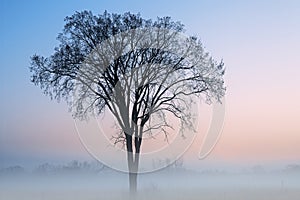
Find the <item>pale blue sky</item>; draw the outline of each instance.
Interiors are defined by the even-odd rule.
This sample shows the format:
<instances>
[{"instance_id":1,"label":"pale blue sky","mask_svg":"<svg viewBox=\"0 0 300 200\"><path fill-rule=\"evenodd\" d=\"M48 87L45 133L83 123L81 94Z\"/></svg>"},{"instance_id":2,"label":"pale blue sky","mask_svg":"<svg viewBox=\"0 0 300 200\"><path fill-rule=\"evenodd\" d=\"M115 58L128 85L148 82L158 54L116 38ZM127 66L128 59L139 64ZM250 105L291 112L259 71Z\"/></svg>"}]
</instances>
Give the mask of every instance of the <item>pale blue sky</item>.
<instances>
[{"instance_id":1,"label":"pale blue sky","mask_svg":"<svg viewBox=\"0 0 300 200\"><path fill-rule=\"evenodd\" d=\"M57 35L62 29L65 17L71 15L76 11L91 10L96 14L105 11L121 13L128 11L135 13L140 12L144 18L156 18L156 16L170 16L175 20L179 20L186 25L187 33L199 36L207 50L219 60L223 58L227 69L226 79L228 87L228 104L227 125L224 130L224 135L218 148L230 148L226 153L222 154L221 150L216 149L216 158L238 160L242 157L248 156L250 160L255 157L254 153L245 149L243 145L235 145L234 140L237 138L243 142L248 142L252 145L258 143L260 149L264 146L260 139L263 134L259 131L264 129L263 138L269 138L274 132L270 127L273 123L277 124L283 119L282 125L288 132L283 147L274 139L266 143L276 154L281 153L278 159L300 160L293 152L298 151L295 147L300 145L300 128L296 119L300 119L299 108L300 64L299 60L300 44L300 1L294 0L252 0L240 1L206 0L176 1L172 0L132 1L100 0L29 1L1 0L0 5L0 96L0 163L26 163L30 160L40 161L69 158L73 159L89 157L81 145L76 135L71 117L64 103L57 104L42 94L41 90L30 83L30 74L28 68L31 55L35 53L47 56L51 54L55 45ZM263 152L261 159L276 158L272 153ZM263 126L259 123L264 120L268 121ZM295 141L291 146L289 141ZM241 154L231 153L240 151ZM250 130L243 133L243 129ZM285 136L279 134L278 138ZM288 146L293 149L286 150Z\"/></svg>"}]
</instances>

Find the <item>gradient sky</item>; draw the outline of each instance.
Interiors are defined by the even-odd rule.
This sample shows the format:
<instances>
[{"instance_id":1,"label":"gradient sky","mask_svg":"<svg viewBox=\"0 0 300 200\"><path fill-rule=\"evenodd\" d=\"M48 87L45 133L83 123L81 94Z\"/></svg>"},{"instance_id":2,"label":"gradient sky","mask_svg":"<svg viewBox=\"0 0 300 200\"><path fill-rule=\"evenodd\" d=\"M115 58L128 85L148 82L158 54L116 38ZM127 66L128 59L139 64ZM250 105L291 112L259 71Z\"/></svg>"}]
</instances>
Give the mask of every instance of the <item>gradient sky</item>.
<instances>
[{"instance_id":1,"label":"gradient sky","mask_svg":"<svg viewBox=\"0 0 300 200\"><path fill-rule=\"evenodd\" d=\"M218 60L223 59L226 66L226 83L227 87L226 104L226 118L222 136L214 151L208 159L213 161L244 162L271 162L275 161L300 162L300 61L299 57L300 49L300 1L294 0L251 0L240 1L206 0L176 1L172 0L132 1L79 0L49 1L32 1L1 0L0 5L0 145L0 167L10 164L25 164L29 162L37 162L54 161L66 159L87 159L91 158L85 150L78 139L73 120L65 104L52 101L47 96L43 95L41 90L30 82L30 74L28 68L31 56L36 53L47 56L51 54L57 42L56 38L64 24L63 19L76 11L91 10L96 14L105 11L121 13L128 11L135 13L140 12L144 18L155 18L159 16L170 16L175 20L179 20L186 25L187 33L199 36L207 50ZM188 153L188 157L195 160L201 143L199 138Z\"/></svg>"}]
</instances>

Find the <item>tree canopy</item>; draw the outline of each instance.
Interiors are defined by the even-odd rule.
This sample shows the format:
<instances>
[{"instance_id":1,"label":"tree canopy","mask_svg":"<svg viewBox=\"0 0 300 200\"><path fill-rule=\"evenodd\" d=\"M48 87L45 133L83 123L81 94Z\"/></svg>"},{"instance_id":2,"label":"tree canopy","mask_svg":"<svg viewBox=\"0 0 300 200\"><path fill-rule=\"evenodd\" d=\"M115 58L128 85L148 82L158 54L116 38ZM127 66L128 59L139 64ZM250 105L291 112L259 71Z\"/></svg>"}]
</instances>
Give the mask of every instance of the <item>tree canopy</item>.
<instances>
[{"instance_id":1,"label":"tree canopy","mask_svg":"<svg viewBox=\"0 0 300 200\"><path fill-rule=\"evenodd\" d=\"M132 122L144 126L152 114L161 111L167 111L186 122L183 103L181 97L183 96L204 94L209 102L213 98L219 100L223 96L225 91L223 77L224 72L223 63L216 63L203 48L201 43L197 37L180 38L179 34L184 31L182 23L172 21L170 17L159 18L155 21L142 19L139 14L126 13L122 15L118 14L110 14L106 12L102 15L95 16L90 11L76 12L72 17L66 17L63 32L59 34L58 39L60 43L55 49L54 54L47 58L35 54L31 59L32 81L43 89L45 93L58 100L64 98L70 103L75 117L82 117L95 108L101 113L107 106L117 119L120 126L129 134L134 132ZM80 89L79 97L75 102L73 97L75 88Z\"/></svg>"}]
</instances>

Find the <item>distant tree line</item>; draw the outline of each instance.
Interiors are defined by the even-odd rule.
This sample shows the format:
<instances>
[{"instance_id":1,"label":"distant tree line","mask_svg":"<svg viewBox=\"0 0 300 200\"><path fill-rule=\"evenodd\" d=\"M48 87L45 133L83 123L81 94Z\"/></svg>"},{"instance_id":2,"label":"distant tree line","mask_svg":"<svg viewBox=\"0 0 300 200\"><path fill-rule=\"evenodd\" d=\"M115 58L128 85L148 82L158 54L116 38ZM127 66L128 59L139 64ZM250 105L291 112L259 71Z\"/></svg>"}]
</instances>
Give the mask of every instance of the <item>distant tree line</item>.
<instances>
[{"instance_id":1,"label":"distant tree line","mask_svg":"<svg viewBox=\"0 0 300 200\"><path fill-rule=\"evenodd\" d=\"M48 174L67 173L73 173L71 172L78 173L97 173L105 169L105 165L97 161L93 161L89 162L85 161L80 161L74 160L66 164L56 164L44 163L39 165L32 170L32 173L37 174ZM17 165L15 166L11 166L4 168L0 169L0 174L18 174L25 173L27 172L24 167Z\"/></svg>"},{"instance_id":2,"label":"distant tree line","mask_svg":"<svg viewBox=\"0 0 300 200\"><path fill-rule=\"evenodd\" d=\"M34 168L31 172L34 174L66 174L70 173L73 174L88 173L95 174L100 172L113 170L107 167L102 163L98 161L82 161L74 160L65 164L55 164L45 163L41 164ZM153 160L152 164L154 167L159 166L167 166L162 170L171 171L176 171L180 170L186 171L182 157L174 162L172 162L168 159L160 160ZM15 165L7 167L0 168L0 174L16 174L16 175L28 173L28 171L23 167L19 165ZM300 173L300 164L289 164L284 167L273 172L286 173ZM241 173L266 173L268 172L263 166L259 165L256 165ZM222 171L211 169L204 169L199 172L202 174L213 174L228 173L223 170Z\"/></svg>"},{"instance_id":3,"label":"distant tree line","mask_svg":"<svg viewBox=\"0 0 300 200\"><path fill-rule=\"evenodd\" d=\"M105 167L106 166L101 163L96 161L92 162L88 162L86 161L82 162L75 160L72 161L64 165L55 165L47 163L42 164L36 167L33 171L35 173L42 174L61 173L97 173L104 169Z\"/></svg>"}]
</instances>

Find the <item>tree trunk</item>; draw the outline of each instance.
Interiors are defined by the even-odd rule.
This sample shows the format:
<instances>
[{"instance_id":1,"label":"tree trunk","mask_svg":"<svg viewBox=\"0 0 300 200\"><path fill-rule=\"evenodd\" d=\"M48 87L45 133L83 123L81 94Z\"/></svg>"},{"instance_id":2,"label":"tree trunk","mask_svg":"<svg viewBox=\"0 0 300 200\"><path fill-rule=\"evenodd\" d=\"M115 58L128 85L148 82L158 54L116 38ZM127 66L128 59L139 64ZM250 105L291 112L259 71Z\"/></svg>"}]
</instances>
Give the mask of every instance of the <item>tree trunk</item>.
<instances>
[{"instance_id":1,"label":"tree trunk","mask_svg":"<svg viewBox=\"0 0 300 200\"><path fill-rule=\"evenodd\" d=\"M133 158L133 154L132 152L128 152L127 155L128 166L129 172L129 185L130 193L134 195L135 193L136 195L137 189L137 164Z\"/></svg>"},{"instance_id":2,"label":"tree trunk","mask_svg":"<svg viewBox=\"0 0 300 200\"><path fill-rule=\"evenodd\" d=\"M134 196L137 192L137 173L133 173L129 172L129 180L130 194Z\"/></svg>"},{"instance_id":3,"label":"tree trunk","mask_svg":"<svg viewBox=\"0 0 300 200\"><path fill-rule=\"evenodd\" d=\"M133 148L132 141L133 143L132 136L128 135L126 135L127 156L129 175L129 186L130 194L131 196L135 196L137 192L137 176L139 163L140 149L141 140L138 142L135 141L134 148L135 146L135 152L134 154L132 146Z\"/></svg>"}]
</instances>

